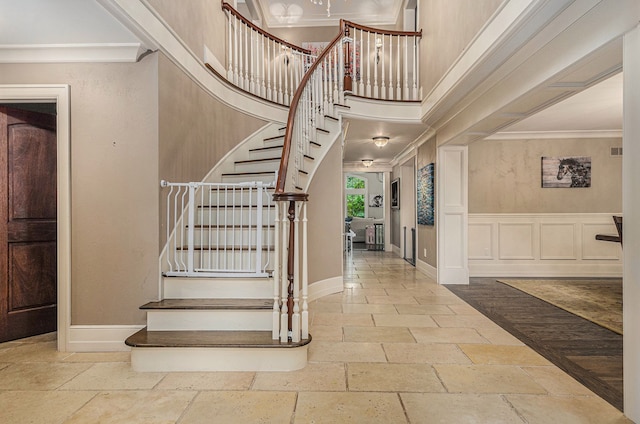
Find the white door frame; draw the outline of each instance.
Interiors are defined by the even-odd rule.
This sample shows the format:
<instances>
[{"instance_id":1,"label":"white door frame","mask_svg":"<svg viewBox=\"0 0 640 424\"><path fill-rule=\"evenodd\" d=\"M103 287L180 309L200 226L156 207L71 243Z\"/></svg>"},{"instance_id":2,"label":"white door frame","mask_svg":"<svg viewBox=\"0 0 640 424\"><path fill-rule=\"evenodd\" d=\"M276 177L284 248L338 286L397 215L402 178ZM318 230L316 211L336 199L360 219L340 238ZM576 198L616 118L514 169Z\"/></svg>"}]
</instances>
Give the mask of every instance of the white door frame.
<instances>
[{"instance_id":1,"label":"white door frame","mask_svg":"<svg viewBox=\"0 0 640 424\"><path fill-rule=\"evenodd\" d=\"M70 150L70 86L63 84L54 85L0 85L0 101L5 102L28 103L55 103L57 107L57 248L57 347L59 351L68 351L69 341L69 332L71 321L71 209Z\"/></svg>"}]
</instances>

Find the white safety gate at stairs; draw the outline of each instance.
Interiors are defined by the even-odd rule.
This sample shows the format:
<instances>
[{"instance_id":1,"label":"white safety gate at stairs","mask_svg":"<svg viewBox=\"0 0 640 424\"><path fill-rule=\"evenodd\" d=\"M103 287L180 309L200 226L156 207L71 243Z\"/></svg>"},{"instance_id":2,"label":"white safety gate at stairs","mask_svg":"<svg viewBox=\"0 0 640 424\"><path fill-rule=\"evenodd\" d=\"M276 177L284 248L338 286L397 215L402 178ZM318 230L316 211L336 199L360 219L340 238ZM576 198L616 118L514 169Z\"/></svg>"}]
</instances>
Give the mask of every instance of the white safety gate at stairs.
<instances>
[{"instance_id":1,"label":"white safety gate at stairs","mask_svg":"<svg viewBox=\"0 0 640 424\"><path fill-rule=\"evenodd\" d=\"M200 182L180 183L173 183L162 181L161 186L169 189L166 199L167 248L164 267L164 276L217 277L264 277L269 275L268 268L272 260L274 223L275 218L272 191L273 185L261 182L230 183L204 183Z\"/></svg>"}]
</instances>

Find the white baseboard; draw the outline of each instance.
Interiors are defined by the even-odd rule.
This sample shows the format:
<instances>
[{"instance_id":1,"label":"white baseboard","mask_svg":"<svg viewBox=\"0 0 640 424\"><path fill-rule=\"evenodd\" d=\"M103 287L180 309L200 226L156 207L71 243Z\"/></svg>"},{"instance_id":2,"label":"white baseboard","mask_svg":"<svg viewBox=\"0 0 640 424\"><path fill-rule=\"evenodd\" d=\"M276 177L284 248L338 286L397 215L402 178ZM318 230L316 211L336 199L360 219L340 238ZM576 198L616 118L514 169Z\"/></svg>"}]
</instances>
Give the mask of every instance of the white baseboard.
<instances>
[{"instance_id":1,"label":"white baseboard","mask_svg":"<svg viewBox=\"0 0 640 424\"><path fill-rule=\"evenodd\" d=\"M416 269L421 272L435 281L437 281L437 268L436 268L425 262L418 259L417 261L416 259Z\"/></svg>"},{"instance_id":2,"label":"white baseboard","mask_svg":"<svg viewBox=\"0 0 640 424\"><path fill-rule=\"evenodd\" d=\"M621 278L623 274L623 269L621 264L612 264L608 265L596 264L542 264L539 263L535 264L470 264L469 269L471 277L539 277L560 278L564 277L587 278L593 277L606 278Z\"/></svg>"},{"instance_id":3,"label":"white baseboard","mask_svg":"<svg viewBox=\"0 0 640 424\"><path fill-rule=\"evenodd\" d=\"M77 325L69 327L68 336L68 343L65 351L74 352L106 352L129 351L130 347L126 346L124 342L129 336L143 328L143 325Z\"/></svg>"},{"instance_id":4,"label":"white baseboard","mask_svg":"<svg viewBox=\"0 0 640 424\"><path fill-rule=\"evenodd\" d=\"M309 297L309 302L325 296L344 291L344 283L342 275L341 276L331 278L319 281L309 285L308 291Z\"/></svg>"}]
</instances>

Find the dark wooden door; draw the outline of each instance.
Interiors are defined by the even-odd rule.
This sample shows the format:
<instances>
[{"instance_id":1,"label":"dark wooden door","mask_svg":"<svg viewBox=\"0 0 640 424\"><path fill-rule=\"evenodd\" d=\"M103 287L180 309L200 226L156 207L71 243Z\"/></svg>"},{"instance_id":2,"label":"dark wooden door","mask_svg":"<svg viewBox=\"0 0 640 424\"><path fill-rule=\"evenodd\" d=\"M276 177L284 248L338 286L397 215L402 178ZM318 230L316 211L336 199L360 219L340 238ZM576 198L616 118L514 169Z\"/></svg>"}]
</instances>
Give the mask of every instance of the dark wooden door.
<instances>
[{"instance_id":1,"label":"dark wooden door","mask_svg":"<svg viewBox=\"0 0 640 424\"><path fill-rule=\"evenodd\" d=\"M56 116L0 106L0 341L13 340L56 330L57 311L57 252L56 241L57 229L56 126Z\"/></svg>"}]
</instances>

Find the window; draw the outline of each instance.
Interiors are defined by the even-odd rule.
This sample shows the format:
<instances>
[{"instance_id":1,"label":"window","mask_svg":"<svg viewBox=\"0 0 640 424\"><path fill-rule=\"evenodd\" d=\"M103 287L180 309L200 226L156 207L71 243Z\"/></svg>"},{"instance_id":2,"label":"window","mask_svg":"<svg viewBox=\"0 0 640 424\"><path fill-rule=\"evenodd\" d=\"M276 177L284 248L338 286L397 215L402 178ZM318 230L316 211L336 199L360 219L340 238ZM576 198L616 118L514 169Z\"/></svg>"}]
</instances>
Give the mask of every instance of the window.
<instances>
[{"instance_id":1,"label":"window","mask_svg":"<svg viewBox=\"0 0 640 424\"><path fill-rule=\"evenodd\" d=\"M367 180L357 176L347 174L345 190L345 196L346 216L351 217L367 217L367 188L366 186Z\"/></svg>"}]
</instances>

